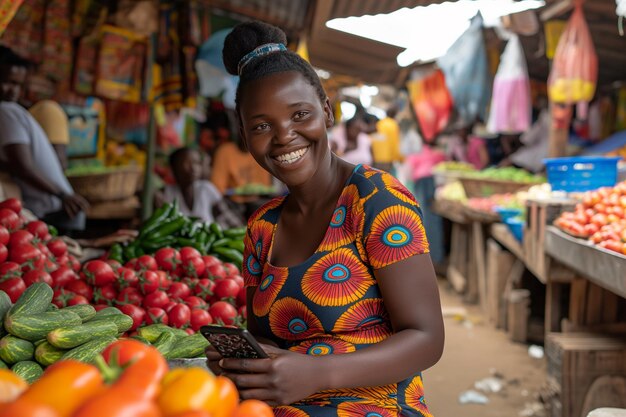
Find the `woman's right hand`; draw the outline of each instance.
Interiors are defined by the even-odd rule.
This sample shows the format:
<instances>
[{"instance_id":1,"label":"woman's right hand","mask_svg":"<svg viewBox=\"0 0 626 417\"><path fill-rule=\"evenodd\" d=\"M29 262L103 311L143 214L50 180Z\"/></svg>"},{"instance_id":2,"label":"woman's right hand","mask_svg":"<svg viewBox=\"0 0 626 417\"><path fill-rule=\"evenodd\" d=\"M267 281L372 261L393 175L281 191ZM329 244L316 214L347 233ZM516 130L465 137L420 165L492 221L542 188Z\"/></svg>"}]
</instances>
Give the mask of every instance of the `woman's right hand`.
<instances>
[{"instance_id":1,"label":"woman's right hand","mask_svg":"<svg viewBox=\"0 0 626 417\"><path fill-rule=\"evenodd\" d=\"M213 374L217 376L222 374L225 371L220 367L219 362L222 358L221 354L211 345L210 345L205 349L205 353L207 357L207 365Z\"/></svg>"}]
</instances>

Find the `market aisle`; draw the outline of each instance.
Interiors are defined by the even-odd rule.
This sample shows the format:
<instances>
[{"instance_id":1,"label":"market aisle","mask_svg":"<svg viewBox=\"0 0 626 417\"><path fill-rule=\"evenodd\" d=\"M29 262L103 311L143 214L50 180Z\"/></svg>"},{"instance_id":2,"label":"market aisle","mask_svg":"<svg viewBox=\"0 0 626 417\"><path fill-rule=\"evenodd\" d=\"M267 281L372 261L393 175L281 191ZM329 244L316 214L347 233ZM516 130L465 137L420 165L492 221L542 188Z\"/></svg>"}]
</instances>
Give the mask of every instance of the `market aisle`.
<instances>
[{"instance_id":1,"label":"market aisle","mask_svg":"<svg viewBox=\"0 0 626 417\"><path fill-rule=\"evenodd\" d=\"M445 314L446 342L443 356L439 363L424 373L425 393L427 403L434 417L498 417L543 416L543 409L531 413L533 403L538 409L540 405L536 403L537 394L545 379L545 359L533 359L528 353L528 345L514 343L509 340L506 333L485 322L479 307L463 304L461 297L448 287L446 279L440 279L440 287L442 306ZM474 388L474 383L491 376L494 369L502 378L503 387L501 392L485 394L489 401L488 404L460 404L459 395L463 392ZM467 312L466 320L445 313L464 308Z\"/></svg>"}]
</instances>

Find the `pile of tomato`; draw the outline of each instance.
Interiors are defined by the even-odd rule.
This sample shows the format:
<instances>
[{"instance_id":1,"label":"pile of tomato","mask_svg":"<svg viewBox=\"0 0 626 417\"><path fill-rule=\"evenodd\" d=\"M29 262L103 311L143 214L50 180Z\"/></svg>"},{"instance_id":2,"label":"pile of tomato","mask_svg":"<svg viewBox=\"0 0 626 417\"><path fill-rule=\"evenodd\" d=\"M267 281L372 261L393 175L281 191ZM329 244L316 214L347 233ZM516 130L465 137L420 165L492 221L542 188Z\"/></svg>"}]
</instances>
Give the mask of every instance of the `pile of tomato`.
<instances>
[{"instance_id":1,"label":"pile of tomato","mask_svg":"<svg viewBox=\"0 0 626 417\"><path fill-rule=\"evenodd\" d=\"M577 204L573 212L564 212L555 221L555 225L565 232L578 237L588 239L599 246L626 256L626 180L613 187L604 187L594 191L590 191L583 194L581 203Z\"/></svg>"},{"instance_id":2,"label":"pile of tomato","mask_svg":"<svg viewBox=\"0 0 626 417\"><path fill-rule=\"evenodd\" d=\"M167 247L159 250L153 255L143 255L122 265L115 260L91 260L82 265L69 252L65 242L51 233L52 228L42 221L27 221L22 215L22 205L18 199L9 199L0 203L0 289L6 292L14 303L27 287L36 282L45 282L55 290L53 303L60 307L79 304L93 304L97 310L114 305L133 319L132 331L143 325L161 323L193 333L206 324L218 323L228 325L241 325L245 317L245 291L240 271L234 264L222 261L211 255L202 256L194 247L184 247L179 250Z\"/></svg>"}]
</instances>

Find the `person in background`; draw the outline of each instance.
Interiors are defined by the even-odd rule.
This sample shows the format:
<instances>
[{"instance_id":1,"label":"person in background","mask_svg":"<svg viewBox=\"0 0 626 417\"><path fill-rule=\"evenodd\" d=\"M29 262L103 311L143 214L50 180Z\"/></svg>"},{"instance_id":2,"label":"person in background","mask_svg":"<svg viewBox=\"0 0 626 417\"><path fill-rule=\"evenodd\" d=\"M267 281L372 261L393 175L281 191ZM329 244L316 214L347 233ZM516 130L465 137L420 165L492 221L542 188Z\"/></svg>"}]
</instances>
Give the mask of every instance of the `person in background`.
<instances>
[{"instance_id":1,"label":"person in background","mask_svg":"<svg viewBox=\"0 0 626 417\"><path fill-rule=\"evenodd\" d=\"M69 124L67 115L61 106L56 102L52 100L41 100L32 106L29 111L42 128L47 136L55 151L63 169L66 170L68 166L67 149L70 140L69 135Z\"/></svg>"},{"instance_id":2,"label":"person in background","mask_svg":"<svg viewBox=\"0 0 626 417\"><path fill-rule=\"evenodd\" d=\"M356 116L346 121L333 129L331 133L331 149L340 157L346 161L356 165L361 164L371 166L373 162L371 147L371 138L366 132L367 126L365 120L360 116Z\"/></svg>"},{"instance_id":3,"label":"person in background","mask_svg":"<svg viewBox=\"0 0 626 417\"><path fill-rule=\"evenodd\" d=\"M174 176L176 184L166 186L161 193L156 194L157 206L167 202L177 201L180 212L185 215L198 218L207 223L217 222L225 228L235 227L243 225L243 219L238 215L230 210L219 190L209 181L203 178L203 172L208 164L203 163L203 158L209 158L207 154L203 155L196 149L185 147L173 151L169 157L169 164Z\"/></svg>"},{"instance_id":4,"label":"person in background","mask_svg":"<svg viewBox=\"0 0 626 417\"><path fill-rule=\"evenodd\" d=\"M443 352L444 331L438 289L418 204L408 190L389 174L364 165L355 165L332 153L329 146L328 130L335 122L330 102L312 65L286 47L286 35L278 28L258 21L237 25L224 41L223 58L229 73L240 75L236 104L242 136L256 162L288 187L289 193L265 204L248 220L242 272L247 290L248 330L260 340L269 359L224 358L211 346L207 349L208 365L213 372L233 379L242 399L260 399L275 407L275 417L300 416L430 416L425 399L421 372L436 363Z\"/></svg>"},{"instance_id":5,"label":"person in background","mask_svg":"<svg viewBox=\"0 0 626 417\"><path fill-rule=\"evenodd\" d=\"M85 213L88 203L83 197L75 193L64 174L62 166L44 131L29 112L18 104L28 70L31 64L8 48L0 46L0 160L2 167L13 177L20 188L24 206L44 221L55 226L63 233L83 230L85 226Z\"/></svg>"},{"instance_id":6,"label":"person in background","mask_svg":"<svg viewBox=\"0 0 626 417\"><path fill-rule=\"evenodd\" d=\"M446 152L449 160L468 163L472 165L478 170L485 168L489 163L489 155L485 143L483 139L473 134L473 130L474 124L460 126L452 135L447 137L447 148Z\"/></svg>"},{"instance_id":7,"label":"person in background","mask_svg":"<svg viewBox=\"0 0 626 417\"><path fill-rule=\"evenodd\" d=\"M403 156L400 150L400 128L398 123L395 119L397 112L396 106L391 106L387 111L385 118L376 123L376 130L378 134L372 141L372 151L374 163L374 167L388 172L394 174L394 163L403 161Z\"/></svg>"}]
</instances>

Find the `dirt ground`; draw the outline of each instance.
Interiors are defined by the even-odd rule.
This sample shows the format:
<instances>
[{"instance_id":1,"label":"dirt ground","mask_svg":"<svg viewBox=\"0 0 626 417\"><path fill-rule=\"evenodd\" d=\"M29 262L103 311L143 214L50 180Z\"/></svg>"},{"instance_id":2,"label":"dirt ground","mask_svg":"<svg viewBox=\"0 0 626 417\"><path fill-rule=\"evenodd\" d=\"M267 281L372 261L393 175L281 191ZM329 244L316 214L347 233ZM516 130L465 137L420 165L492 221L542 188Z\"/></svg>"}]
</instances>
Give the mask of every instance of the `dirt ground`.
<instances>
[{"instance_id":1,"label":"dirt ground","mask_svg":"<svg viewBox=\"0 0 626 417\"><path fill-rule=\"evenodd\" d=\"M424 373L425 399L434 417L543 417L547 414L538 401L538 393L545 379L545 359L536 359L529 355L529 345L511 342L504 331L496 329L494 325L487 322L478 306L465 304L459 295L449 288L446 279L441 279L439 284L446 328L446 343L442 359L433 367ZM488 404L460 404L459 395L467 390L474 390L488 398ZM490 381L503 386L499 392L486 392L474 388L475 382L495 375L496 379Z\"/></svg>"}]
</instances>

